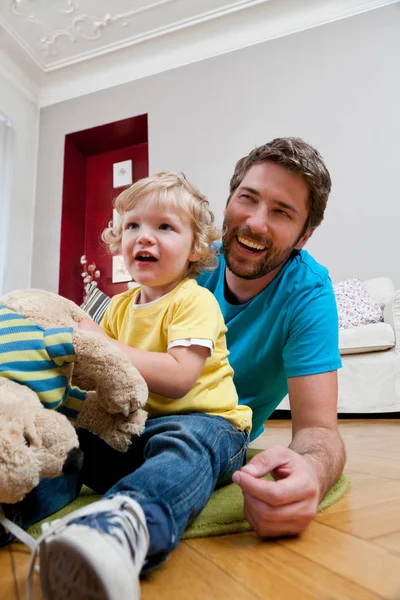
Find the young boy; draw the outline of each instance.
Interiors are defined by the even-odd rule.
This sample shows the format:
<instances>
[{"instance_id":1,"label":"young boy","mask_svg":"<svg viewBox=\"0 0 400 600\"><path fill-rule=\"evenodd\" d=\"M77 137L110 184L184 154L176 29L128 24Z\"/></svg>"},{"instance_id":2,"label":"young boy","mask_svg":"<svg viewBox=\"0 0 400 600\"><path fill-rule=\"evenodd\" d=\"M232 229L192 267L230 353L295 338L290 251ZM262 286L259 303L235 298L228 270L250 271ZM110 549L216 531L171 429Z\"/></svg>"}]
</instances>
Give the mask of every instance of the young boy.
<instances>
[{"instance_id":1,"label":"young boy","mask_svg":"<svg viewBox=\"0 0 400 600\"><path fill-rule=\"evenodd\" d=\"M224 322L218 303L209 291L199 286L193 278L203 269L212 267L215 257L213 245L218 236L207 199L180 174L165 172L137 182L117 198L115 205L120 217L118 224L105 230L103 238L113 252L121 252L126 266L138 286L113 298L102 322L103 334L120 347L144 376L149 388L147 409L149 416L144 433L133 441L132 448L125 454L118 454L95 436L82 430L78 433L85 458L83 473L84 482L98 492L107 492L105 498L69 516L41 542L41 579L45 598L55 600L71 596L75 599L128 600L141 597L138 579L143 567L147 570L161 563L178 543L185 528L203 509L215 486L230 482L232 473L243 465L251 424L251 409L239 404L233 381L233 372L228 362ZM80 327L98 331L98 325L85 320Z\"/></svg>"}]
</instances>

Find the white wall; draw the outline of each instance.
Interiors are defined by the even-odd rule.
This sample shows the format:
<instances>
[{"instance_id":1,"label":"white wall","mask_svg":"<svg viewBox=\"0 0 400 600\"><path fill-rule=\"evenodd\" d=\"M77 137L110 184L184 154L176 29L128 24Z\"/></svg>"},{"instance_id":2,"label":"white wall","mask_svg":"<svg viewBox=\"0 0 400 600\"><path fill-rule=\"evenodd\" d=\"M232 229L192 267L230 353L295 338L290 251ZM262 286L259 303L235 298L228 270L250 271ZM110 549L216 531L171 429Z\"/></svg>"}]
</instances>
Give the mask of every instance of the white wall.
<instances>
[{"instance_id":1,"label":"white wall","mask_svg":"<svg viewBox=\"0 0 400 600\"><path fill-rule=\"evenodd\" d=\"M14 149L14 167L12 189L12 200L8 212L9 216L6 237L0 240L0 243L5 245L5 268L1 285L3 293L15 289L30 287L31 283L31 273L34 219L34 202L36 183L38 141L39 121L39 110L37 101L27 96L18 85L16 80L12 81L6 74L5 70L0 68L0 111L10 119L15 130Z\"/></svg>"},{"instance_id":2,"label":"white wall","mask_svg":"<svg viewBox=\"0 0 400 600\"><path fill-rule=\"evenodd\" d=\"M208 195L217 214L221 216L228 190L228 183L236 160L255 146L281 135L301 136L320 149L332 174L333 189L324 223L311 239L308 248L320 261L329 267L334 280L351 277L391 276L400 288L400 206L397 177L400 162L400 40L399 29L400 5L396 4L351 18L292 35L46 108L41 113L37 196L32 280L35 286L57 291L60 231L64 137L68 133L147 112L149 116L150 172L168 168L182 171Z\"/></svg>"}]
</instances>

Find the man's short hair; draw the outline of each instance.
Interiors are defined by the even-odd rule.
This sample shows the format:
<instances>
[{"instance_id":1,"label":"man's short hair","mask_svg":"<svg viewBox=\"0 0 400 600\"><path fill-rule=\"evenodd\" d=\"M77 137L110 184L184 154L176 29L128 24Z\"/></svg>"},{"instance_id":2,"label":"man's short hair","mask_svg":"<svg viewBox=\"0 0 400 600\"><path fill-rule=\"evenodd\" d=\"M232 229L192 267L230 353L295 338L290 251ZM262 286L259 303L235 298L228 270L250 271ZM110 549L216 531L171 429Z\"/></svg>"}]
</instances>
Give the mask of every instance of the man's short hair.
<instances>
[{"instance_id":1,"label":"man's short hair","mask_svg":"<svg viewBox=\"0 0 400 600\"><path fill-rule=\"evenodd\" d=\"M308 205L308 218L305 226L305 230L319 226L323 219L326 206L331 187L331 178L321 156L317 150L300 138L292 137L277 138L262 146L255 148L246 156L240 159L235 166L235 170L230 182L230 192L228 203L236 190L240 185L247 172L253 165L267 161L276 163L303 177L309 188Z\"/></svg>"}]
</instances>

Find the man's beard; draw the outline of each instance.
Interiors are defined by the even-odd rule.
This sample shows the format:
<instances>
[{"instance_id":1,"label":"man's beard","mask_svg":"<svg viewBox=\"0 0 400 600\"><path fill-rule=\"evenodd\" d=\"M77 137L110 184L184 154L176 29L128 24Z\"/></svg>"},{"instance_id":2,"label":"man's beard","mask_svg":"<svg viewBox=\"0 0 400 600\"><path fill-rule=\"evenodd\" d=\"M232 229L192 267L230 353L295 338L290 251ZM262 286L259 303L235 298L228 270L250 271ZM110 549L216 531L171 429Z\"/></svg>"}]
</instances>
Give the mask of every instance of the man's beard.
<instances>
[{"instance_id":1,"label":"man's beard","mask_svg":"<svg viewBox=\"0 0 400 600\"><path fill-rule=\"evenodd\" d=\"M283 249L279 249L275 247L270 239L262 238L255 236L246 228L238 228L230 229L225 220L224 225L223 246L223 250L227 266L232 273L241 279L252 280L260 278L270 273L285 263L293 252L294 246ZM235 255L234 246L238 242L236 239L238 235L250 239L254 242L266 247L262 252L262 258L257 256L257 252L254 252L254 263L251 256L247 258L241 256Z\"/></svg>"}]
</instances>

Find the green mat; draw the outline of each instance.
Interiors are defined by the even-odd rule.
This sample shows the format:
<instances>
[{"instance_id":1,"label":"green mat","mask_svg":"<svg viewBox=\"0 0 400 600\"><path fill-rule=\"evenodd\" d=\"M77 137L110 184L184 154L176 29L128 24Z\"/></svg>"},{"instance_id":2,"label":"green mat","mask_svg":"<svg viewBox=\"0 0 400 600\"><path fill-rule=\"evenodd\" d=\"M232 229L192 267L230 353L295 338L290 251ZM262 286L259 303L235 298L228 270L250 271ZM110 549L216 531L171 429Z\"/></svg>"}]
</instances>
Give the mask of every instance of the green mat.
<instances>
[{"instance_id":1,"label":"green mat","mask_svg":"<svg viewBox=\"0 0 400 600\"><path fill-rule=\"evenodd\" d=\"M214 491L207 505L200 514L188 527L184 532L183 539L230 534L251 531L251 527L244 517L243 512L243 497L240 489L236 484L231 484ZM79 496L75 501L49 517L45 521L63 517L73 511L97 500L101 497L88 488L84 486ZM323 510L334 503L342 497L349 487L349 482L346 475L342 474L341 478L325 496L319 505L318 510ZM42 521L28 528L28 533L36 538L40 535L40 527ZM248 456L249 460L261 450L249 449Z\"/></svg>"}]
</instances>

